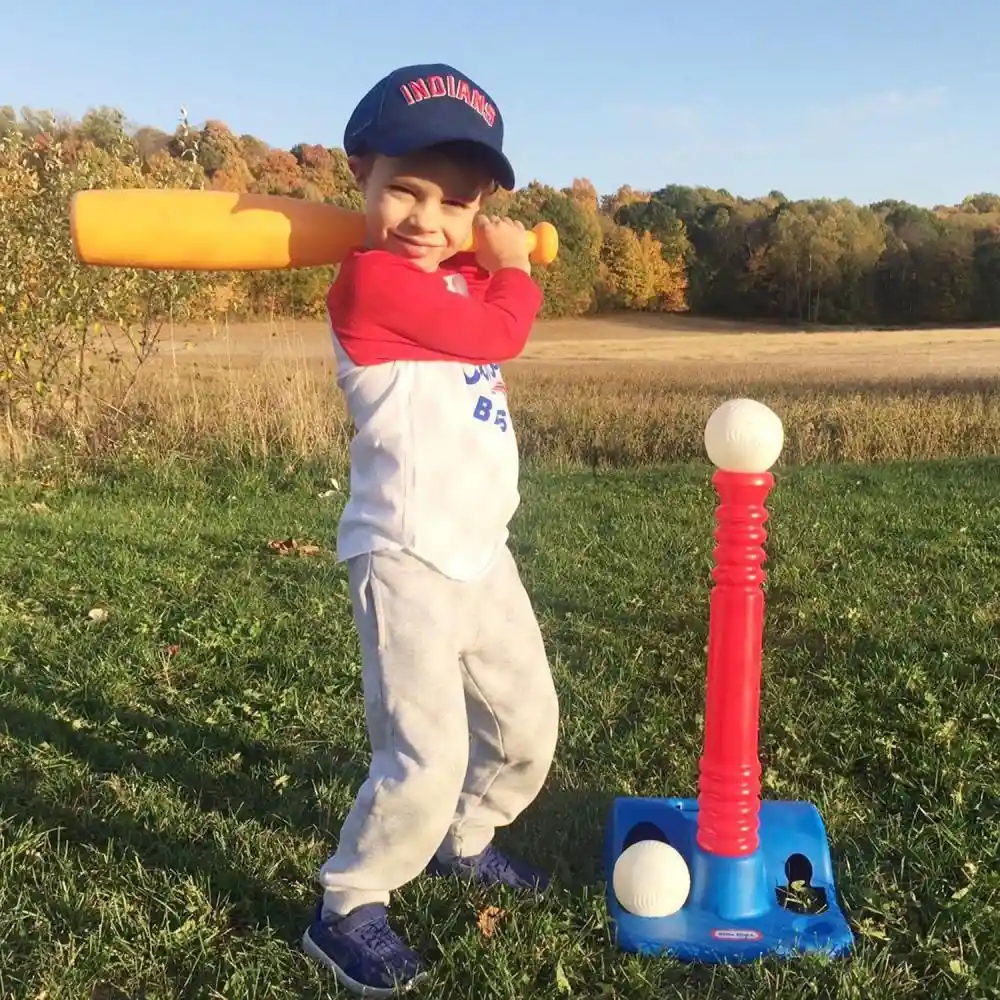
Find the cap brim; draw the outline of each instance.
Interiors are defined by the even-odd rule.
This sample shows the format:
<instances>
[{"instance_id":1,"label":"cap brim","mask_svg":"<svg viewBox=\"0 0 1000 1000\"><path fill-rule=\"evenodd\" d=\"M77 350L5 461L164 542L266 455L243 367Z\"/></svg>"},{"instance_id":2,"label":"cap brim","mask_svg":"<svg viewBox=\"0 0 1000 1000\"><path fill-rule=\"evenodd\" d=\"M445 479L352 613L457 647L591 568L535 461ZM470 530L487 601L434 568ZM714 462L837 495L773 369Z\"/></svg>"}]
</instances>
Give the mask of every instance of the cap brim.
<instances>
[{"instance_id":1,"label":"cap brim","mask_svg":"<svg viewBox=\"0 0 1000 1000\"><path fill-rule=\"evenodd\" d=\"M453 142L464 142L478 146L483 153L483 158L497 184L508 190L513 190L515 186L515 175L512 165L505 155L491 146L466 136L446 135L437 135L424 131L419 133L401 134L397 131L394 135L367 140L367 145L373 152L392 157L404 156L436 145Z\"/></svg>"}]
</instances>

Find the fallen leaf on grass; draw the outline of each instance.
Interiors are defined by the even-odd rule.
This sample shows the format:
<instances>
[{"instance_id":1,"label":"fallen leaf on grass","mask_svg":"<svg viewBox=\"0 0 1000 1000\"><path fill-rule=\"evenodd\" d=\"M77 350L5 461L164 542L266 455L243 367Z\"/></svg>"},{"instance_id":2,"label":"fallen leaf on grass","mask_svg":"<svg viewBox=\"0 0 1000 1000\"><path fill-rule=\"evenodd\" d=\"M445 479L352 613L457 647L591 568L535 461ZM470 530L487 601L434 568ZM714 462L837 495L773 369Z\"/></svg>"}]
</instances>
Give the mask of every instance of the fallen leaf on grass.
<instances>
[{"instance_id":1,"label":"fallen leaf on grass","mask_svg":"<svg viewBox=\"0 0 1000 1000\"><path fill-rule=\"evenodd\" d=\"M555 974L555 981L557 989L561 993L572 993L572 987L563 969L561 961L556 963Z\"/></svg>"},{"instance_id":2,"label":"fallen leaf on grass","mask_svg":"<svg viewBox=\"0 0 1000 1000\"><path fill-rule=\"evenodd\" d=\"M273 540L268 543L267 548L276 554L283 556L295 554L302 556L316 555L321 551L321 547L314 544L302 542L293 538L279 540Z\"/></svg>"},{"instance_id":3,"label":"fallen leaf on grass","mask_svg":"<svg viewBox=\"0 0 1000 1000\"><path fill-rule=\"evenodd\" d=\"M478 926L483 936L488 939L492 937L501 921L505 915L505 911L498 907L494 906L489 906L479 913L477 921Z\"/></svg>"}]
</instances>

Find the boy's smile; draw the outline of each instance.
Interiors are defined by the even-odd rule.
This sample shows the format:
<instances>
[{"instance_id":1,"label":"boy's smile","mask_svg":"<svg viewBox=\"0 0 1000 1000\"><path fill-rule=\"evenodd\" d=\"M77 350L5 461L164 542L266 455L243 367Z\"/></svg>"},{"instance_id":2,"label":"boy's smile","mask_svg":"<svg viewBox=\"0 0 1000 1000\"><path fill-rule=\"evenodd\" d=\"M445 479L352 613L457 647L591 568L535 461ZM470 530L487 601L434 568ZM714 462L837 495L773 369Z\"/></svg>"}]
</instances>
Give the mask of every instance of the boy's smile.
<instances>
[{"instance_id":1,"label":"boy's smile","mask_svg":"<svg viewBox=\"0 0 1000 1000\"><path fill-rule=\"evenodd\" d=\"M475 218L493 185L488 173L473 161L465 162L434 148L402 157L383 156L356 158L350 163L366 197L367 246L374 249L382 249L411 260L424 270L434 271L442 261L459 252L468 241Z\"/></svg>"}]
</instances>

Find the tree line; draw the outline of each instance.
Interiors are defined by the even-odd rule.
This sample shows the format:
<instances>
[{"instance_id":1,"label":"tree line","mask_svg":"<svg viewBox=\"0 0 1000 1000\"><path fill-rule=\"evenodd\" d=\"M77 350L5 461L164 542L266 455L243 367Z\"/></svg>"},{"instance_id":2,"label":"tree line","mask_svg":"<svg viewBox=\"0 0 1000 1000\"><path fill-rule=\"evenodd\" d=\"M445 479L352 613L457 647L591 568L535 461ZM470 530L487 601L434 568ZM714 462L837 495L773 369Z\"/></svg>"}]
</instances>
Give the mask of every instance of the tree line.
<instances>
[{"instance_id":1,"label":"tree line","mask_svg":"<svg viewBox=\"0 0 1000 1000\"><path fill-rule=\"evenodd\" d=\"M778 191L749 199L724 190L671 184L651 192L624 187L603 196L583 177L562 189L534 181L514 192L497 192L487 209L517 218L530 226L545 218L560 232L560 256L553 266L534 275L546 294L545 317L576 316L609 311L683 311L724 317L806 323L902 325L1000 320L1000 195L972 194L959 205L927 208L892 199L862 206L845 199L790 200ZM219 120L192 127L183 115L174 131L130 126L121 110L104 107L89 110L80 121L58 119L44 111L1 107L0 112L0 171L9 171L6 193L0 179L0 197L42 198L56 169L64 176L60 192L99 186L172 186L285 195L361 208L361 199L340 148L304 143L280 150L251 135L237 135ZM187 297L204 315L319 314L332 269L314 271L190 276L183 284ZM0 213L0 242L27 238L23 211L16 229L11 211ZM11 188L14 174L24 181L18 193ZM176 278L172 286L175 299L182 282Z\"/></svg>"}]
</instances>

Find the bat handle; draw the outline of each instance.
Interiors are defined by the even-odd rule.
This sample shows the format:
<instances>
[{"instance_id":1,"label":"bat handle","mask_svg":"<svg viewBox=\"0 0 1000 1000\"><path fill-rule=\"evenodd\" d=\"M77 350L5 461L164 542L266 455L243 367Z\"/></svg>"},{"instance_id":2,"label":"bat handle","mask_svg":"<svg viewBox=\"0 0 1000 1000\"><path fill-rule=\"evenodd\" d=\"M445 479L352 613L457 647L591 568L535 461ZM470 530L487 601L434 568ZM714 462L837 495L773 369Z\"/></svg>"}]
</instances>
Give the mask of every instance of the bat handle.
<instances>
[{"instance_id":1,"label":"bat handle","mask_svg":"<svg viewBox=\"0 0 1000 1000\"><path fill-rule=\"evenodd\" d=\"M559 246L558 232L552 224L546 221L542 221L524 233L531 263L544 266L550 264L557 257ZM474 251L476 237L474 229L466 248Z\"/></svg>"},{"instance_id":2,"label":"bat handle","mask_svg":"<svg viewBox=\"0 0 1000 1000\"><path fill-rule=\"evenodd\" d=\"M546 221L541 221L526 234L529 252L529 260L533 263L541 265L548 265L556 258L559 246L558 232L552 224Z\"/></svg>"}]
</instances>

